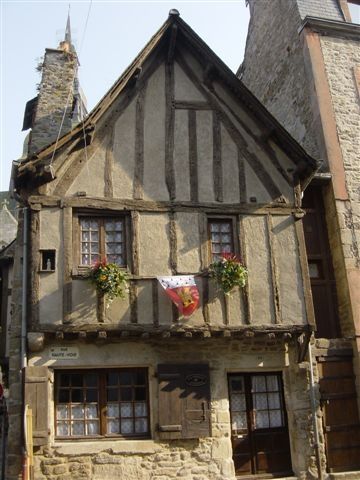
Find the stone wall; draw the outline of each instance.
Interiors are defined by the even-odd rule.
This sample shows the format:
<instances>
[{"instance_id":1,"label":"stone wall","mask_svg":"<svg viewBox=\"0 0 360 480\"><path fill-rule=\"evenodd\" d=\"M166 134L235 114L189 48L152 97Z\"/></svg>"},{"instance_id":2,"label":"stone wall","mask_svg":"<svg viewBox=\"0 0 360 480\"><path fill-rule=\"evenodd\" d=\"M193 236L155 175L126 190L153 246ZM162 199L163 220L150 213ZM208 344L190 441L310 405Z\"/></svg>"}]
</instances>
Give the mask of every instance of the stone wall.
<instances>
[{"instance_id":1,"label":"stone wall","mask_svg":"<svg viewBox=\"0 0 360 480\"><path fill-rule=\"evenodd\" d=\"M288 416L289 431L294 474L303 479L313 462L311 426L307 363L297 364L297 353L294 342L285 343L281 340L254 338L230 341L218 339L181 341L168 339L166 343L129 341L120 343L91 345L77 343L79 350L79 359L70 361L73 368L117 365L124 367L139 365L148 366L151 415L151 440L106 439L86 441L59 441L54 438L54 426L50 425L51 433L48 446L42 447L35 452L35 480L73 480L83 478L90 480L140 479L165 480L180 478L187 480L229 480L235 478L232 458L230 417L227 378L228 372L283 372L285 399ZM188 363L209 362L210 370L211 405L211 437L189 440L160 440L156 427L158 420L158 382L155 375L157 363L183 363L185 358ZM30 365L46 364L52 369L71 366L67 360L50 360L48 354L49 344L41 354L33 354L29 361ZM49 391L50 418L52 418L53 392Z\"/></svg>"},{"instance_id":2,"label":"stone wall","mask_svg":"<svg viewBox=\"0 0 360 480\"><path fill-rule=\"evenodd\" d=\"M8 349L9 355L9 396L7 400L9 422L6 473L5 479L9 480L17 480L21 478L22 452L22 420L23 416L22 399L22 379L20 350L21 332L22 292L22 264L23 242L23 209L19 215L19 221L17 243L15 253L11 305L11 323L9 337L10 337Z\"/></svg>"},{"instance_id":3,"label":"stone wall","mask_svg":"<svg viewBox=\"0 0 360 480\"><path fill-rule=\"evenodd\" d=\"M301 22L300 14L296 2L287 0L263 1L249 0L251 15L246 45L244 61L241 68L242 73L241 79L245 84L276 118L305 149L314 158L319 159L319 152L311 107L310 95L307 84L302 50L297 31Z\"/></svg>"},{"instance_id":4,"label":"stone wall","mask_svg":"<svg viewBox=\"0 0 360 480\"><path fill-rule=\"evenodd\" d=\"M347 191L351 205L346 202L342 216L341 226L344 254L347 267L360 267L360 255L359 251L360 235L360 165L359 161L360 143L359 127L360 123L360 116L359 99L356 82L355 69L360 63L360 42L353 40L321 36L321 45L332 101L337 128L338 137L343 157Z\"/></svg>"}]
</instances>

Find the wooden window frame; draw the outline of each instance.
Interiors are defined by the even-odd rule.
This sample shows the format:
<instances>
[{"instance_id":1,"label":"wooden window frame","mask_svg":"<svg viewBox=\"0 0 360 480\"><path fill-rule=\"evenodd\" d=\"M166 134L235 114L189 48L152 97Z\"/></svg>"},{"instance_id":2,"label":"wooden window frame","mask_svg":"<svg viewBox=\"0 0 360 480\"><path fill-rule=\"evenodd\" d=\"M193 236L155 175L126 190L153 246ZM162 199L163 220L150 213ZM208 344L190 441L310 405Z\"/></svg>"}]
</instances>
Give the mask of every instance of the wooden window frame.
<instances>
[{"instance_id":1,"label":"wooden window frame","mask_svg":"<svg viewBox=\"0 0 360 480\"><path fill-rule=\"evenodd\" d=\"M128 439L149 439L151 436L151 424L149 394L149 375L148 368L144 367L127 367L123 368L118 368L96 369L92 370L84 369L63 369L55 370L54 391L54 422L55 440L66 440L73 441L79 439L100 439L105 438ZM91 403L96 403L98 408L99 430L99 434L67 435L64 436L57 434L57 424L59 419L57 417L57 405L72 405L72 401L66 402L58 402L58 392L61 390L66 390L66 387L60 387L60 375L64 374L71 375L85 375L90 373L98 375L98 398L97 402L88 402ZM125 373L128 372L132 373L140 372L145 375L145 383L137 386L146 388L146 397L145 401L148 414L138 417L147 419L147 431L143 433L132 433L128 434L116 433L107 433L107 388L109 387L106 382L106 376L110 373ZM119 418L130 418L134 423L136 418L135 411L135 407L136 399L129 401L125 403L131 403L134 415L130 417L121 417L119 413ZM72 420L71 415L68 420L64 418L64 422L71 423ZM87 387L83 386L77 388L85 391ZM79 402L79 405L85 405L86 402ZM131 388L135 389L136 385L132 384ZM82 420L86 422L85 416ZM117 401L120 406L120 399ZM126 384L125 387L130 388Z\"/></svg>"},{"instance_id":2,"label":"wooden window frame","mask_svg":"<svg viewBox=\"0 0 360 480\"><path fill-rule=\"evenodd\" d=\"M208 242L207 240L208 262L210 265L214 260L214 256L212 250L211 228L211 224L216 223L226 223L230 224L231 246L232 248L231 253L238 255L239 253L239 247L237 239L238 239L237 230L237 222L235 217L231 216L211 216L213 215L207 217L207 236Z\"/></svg>"},{"instance_id":3,"label":"wooden window frame","mask_svg":"<svg viewBox=\"0 0 360 480\"><path fill-rule=\"evenodd\" d=\"M118 266L122 268L130 270L132 269L131 260L132 259L131 252L131 217L125 212L118 213L113 211L85 210L76 210L73 215L73 275L83 276L88 274L89 266L81 264L81 228L80 223L81 219L87 217L90 219L99 219L103 222L107 219L114 219L121 220L123 224L124 237L123 241L124 255L124 264ZM100 256L105 258L105 246L104 233L100 235L99 241L100 245Z\"/></svg>"}]
</instances>

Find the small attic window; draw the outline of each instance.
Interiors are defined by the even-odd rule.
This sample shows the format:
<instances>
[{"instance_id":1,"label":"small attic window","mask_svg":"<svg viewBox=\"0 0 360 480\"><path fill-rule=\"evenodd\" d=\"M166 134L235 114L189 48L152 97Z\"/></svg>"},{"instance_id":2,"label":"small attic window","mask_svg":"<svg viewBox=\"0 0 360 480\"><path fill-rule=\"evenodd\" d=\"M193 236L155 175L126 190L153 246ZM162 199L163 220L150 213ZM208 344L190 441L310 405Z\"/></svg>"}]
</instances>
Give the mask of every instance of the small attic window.
<instances>
[{"instance_id":1,"label":"small attic window","mask_svg":"<svg viewBox=\"0 0 360 480\"><path fill-rule=\"evenodd\" d=\"M55 265L56 251L54 250L41 250L40 252L41 260L40 271L45 272L51 272L55 271Z\"/></svg>"}]
</instances>

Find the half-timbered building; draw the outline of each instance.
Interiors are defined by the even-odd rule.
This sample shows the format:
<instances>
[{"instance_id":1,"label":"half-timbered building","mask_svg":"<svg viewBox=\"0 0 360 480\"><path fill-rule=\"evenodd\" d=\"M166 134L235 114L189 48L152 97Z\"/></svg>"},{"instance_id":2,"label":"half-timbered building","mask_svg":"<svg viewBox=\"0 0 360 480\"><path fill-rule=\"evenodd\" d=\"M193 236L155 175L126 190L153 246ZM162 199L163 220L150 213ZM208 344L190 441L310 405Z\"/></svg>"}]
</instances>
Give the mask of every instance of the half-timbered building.
<instances>
[{"instance_id":1,"label":"half-timbered building","mask_svg":"<svg viewBox=\"0 0 360 480\"><path fill-rule=\"evenodd\" d=\"M29 267L26 310L14 309L13 330L28 344L21 357L24 376L24 403L32 414L32 435L26 435L26 448L33 450L32 464L34 479L170 479L175 478L213 480L268 474L278 477L301 476L308 470L316 472L313 447L306 439L312 430L311 397L306 349L314 318L302 223L301 196L318 165L290 136L229 69L173 10L168 19L85 120L51 143L31 153L18 165L14 185L23 202L17 259ZM89 266L104 256L129 272L129 292L109 304L88 280ZM210 276L207 269L223 250L239 255L249 271L246 286L224 295ZM191 317L182 318L157 280L159 276L194 275L201 304ZM20 450L16 440L23 414L14 389L10 438L8 479L18 478ZM74 64L72 48L49 52L50 58L67 58L66 68ZM10 381L16 386L20 364L10 359ZM20 286L13 299L21 299Z\"/></svg>"}]
</instances>

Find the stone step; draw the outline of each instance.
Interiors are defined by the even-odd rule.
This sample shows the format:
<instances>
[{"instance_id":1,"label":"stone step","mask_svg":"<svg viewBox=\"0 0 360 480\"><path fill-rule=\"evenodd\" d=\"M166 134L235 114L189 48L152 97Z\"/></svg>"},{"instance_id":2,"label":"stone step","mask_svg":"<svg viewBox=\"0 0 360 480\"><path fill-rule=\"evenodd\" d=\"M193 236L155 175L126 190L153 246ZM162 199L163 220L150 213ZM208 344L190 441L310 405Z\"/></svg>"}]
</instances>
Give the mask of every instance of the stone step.
<instances>
[{"instance_id":1,"label":"stone step","mask_svg":"<svg viewBox=\"0 0 360 480\"><path fill-rule=\"evenodd\" d=\"M360 480L360 471L352 471L348 472L344 472L334 473L329 474L328 479L326 480Z\"/></svg>"}]
</instances>

